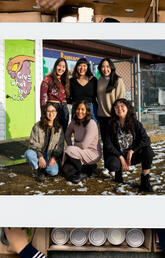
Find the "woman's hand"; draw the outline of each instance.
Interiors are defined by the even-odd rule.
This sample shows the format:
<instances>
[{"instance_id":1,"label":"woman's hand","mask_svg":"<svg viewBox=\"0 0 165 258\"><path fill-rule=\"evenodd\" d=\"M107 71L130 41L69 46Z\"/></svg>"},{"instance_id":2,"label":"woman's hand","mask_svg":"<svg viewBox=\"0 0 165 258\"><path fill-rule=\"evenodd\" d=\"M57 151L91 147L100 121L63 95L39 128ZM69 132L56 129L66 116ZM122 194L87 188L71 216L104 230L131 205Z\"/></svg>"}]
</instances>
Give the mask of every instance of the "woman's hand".
<instances>
[{"instance_id":1,"label":"woman's hand","mask_svg":"<svg viewBox=\"0 0 165 258\"><path fill-rule=\"evenodd\" d=\"M134 151L133 150L129 150L127 156L127 158L126 158L128 166L132 165L131 164L132 154L133 156Z\"/></svg>"},{"instance_id":2,"label":"woman's hand","mask_svg":"<svg viewBox=\"0 0 165 258\"><path fill-rule=\"evenodd\" d=\"M121 162L122 166L122 171L126 171L129 170L129 167L124 157L121 155L119 158Z\"/></svg>"},{"instance_id":3,"label":"woman's hand","mask_svg":"<svg viewBox=\"0 0 165 258\"><path fill-rule=\"evenodd\" d=\"M7 239L9 243L9 247L11 251L18 253L20 253L25 247L29 242L28 241L28 236L26 230L24 230L20 228L5 228L5 232Z\"/></svg>"},{"instance_id":4,"label":"woman's hand","mask_svg":"<svg viewBox=\"0 0 165 258\"><path fill-rule=\"evenodd\" d=\"M56 161L54 157L52 157L49 162L49 166L52 166L56 164Z\"/></svg>"},{"instance_id":5,"label":"woman's hand","mask_svg":"<svg viewBox=\"0 0 165 258\"><path fill-rule=\"evenodd\" d=\"M39 167L42 168L46 168L46 162L44 158L42 157L40 157L39 160Z\"/></svg>"},{"instance_id":6,"label":"woman's hand","mask_svg":"<svg viewBox=\"0 0 165 258\"><path fill-rule=\"evenodd\" d=\"M38 6L45 9L49 9L53 11L54 10L55 10L61 6L62 6L65 1L66 0L36 0L36 2L37 6Z\"/></svg>"}]
</instances>

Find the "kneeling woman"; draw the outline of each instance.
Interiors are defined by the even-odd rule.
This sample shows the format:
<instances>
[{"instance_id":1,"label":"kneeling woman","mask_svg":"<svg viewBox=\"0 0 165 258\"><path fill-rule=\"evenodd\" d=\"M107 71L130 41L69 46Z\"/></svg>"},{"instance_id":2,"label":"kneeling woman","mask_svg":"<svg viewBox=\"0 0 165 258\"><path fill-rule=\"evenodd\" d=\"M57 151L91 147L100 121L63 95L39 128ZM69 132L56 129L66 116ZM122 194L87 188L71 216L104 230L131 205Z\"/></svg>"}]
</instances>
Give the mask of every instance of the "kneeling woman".
<instances>
[{"instance_id":1,"label":"kneeling woman","mask_svg":"<svg viewBox=\"0 0 165 258\"><path fill-rule=\"evenodd\" d=\"M58 112L56 106L52 104L48 103L44 107L41 114L41 120L35 124L32 130L30 137L29 149L25 152L25 156L27 160L37 171L38 168L38 174L37 181L44 181L45 173L49 174L50 176L54 176L58 174L59 168L59 164L61 156L63 152L64 144L64 136L63 131L58 121Z\"/></svg>"},{"instance_id":2,"label":"kneeling woman","mask_svg":"<svg viewBox=\"0 0 165 258\"><path fill-rule=\"evenodd\" d=\"M67 146L64 157L63 173L66 179L74 183L78 183L86 177L91 175L92 169L94 165L98 162L101 157L101 150L98 138L99 138L98 132L98 128L96 123L91 117L90 109L88 105L85 101L81 101L75 105L75 112L72 120L67 129L65 136L66 136ZM74 146L72 143L72 134L74 134Z\"/></svg>"},{"instance_id":3,"label":"kneeling woman","mask_svg":"<svg viewBox=\"0 0 165 258\"><path fill-rule=\"evenodd\" d=\"M142 164L142 169L140 190L148 192L152 191L149 179L149 174L154 154L152 149L150 145L150 139L142 125L137 119L134 109L130 102L125 99L121 98L121 99L116 100L112 106L111 117L107 126L106 134L105 145L106 156L105 165L111 172L115 170L115 181L121 183L123 182L122 171L129 170L129 165L134 165L140 163Z\"/></svg>"}]
</instances>

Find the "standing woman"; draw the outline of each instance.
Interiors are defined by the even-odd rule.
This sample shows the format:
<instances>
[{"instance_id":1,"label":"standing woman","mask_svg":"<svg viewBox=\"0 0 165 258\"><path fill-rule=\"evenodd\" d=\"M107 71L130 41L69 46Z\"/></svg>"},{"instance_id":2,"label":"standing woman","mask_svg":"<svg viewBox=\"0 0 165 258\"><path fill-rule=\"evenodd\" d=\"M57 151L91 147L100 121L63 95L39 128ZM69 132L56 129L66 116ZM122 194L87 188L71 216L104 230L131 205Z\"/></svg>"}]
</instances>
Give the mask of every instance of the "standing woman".
<instances>
[{"instance_id":1,"label":"standing woman","mask_svg":"<svg viewBox=\"0 0 165 258\"><path fill-rule=\"evenodd\" d=\"M41 117L40 121L35 124L32 129L30 137L29 148L25 153L25 157L30 164L34 167L34 169L38 170L37 181L44 181L46 172L49 176L54 176L58 174L59 170L59 165L63 151L64 145L64 136L63 131L58 121L58 113L57 109L55 105L48 102L43 108L41 113Z\"/></svg>"},{"instance_id":2,"label":"standing woman","mask_svg":"<svg viewBox=\"0 0 165 258\"><path fill-rule=\"evenodd\" d=\"M74 183L78 183L79 182L88 176L90 176L92 171L93 165L94 167L101 157L101 148L99 142L98 128L96 123L91 117L90 109L88 104L84 101L81 101L76 104L75 108L75 112L72 120L68 127L65 135L66 137L67 147L65 151L64 158L63 173L66 179ZM72 133L74 136L74 145L72 142ZM85 172L84 170L85 167Z\"/></svg>"},{"instance_id":3,"label":"standing woman","mask_svg":"<svg viewBox=\"0 0 165 258\"><path fill-rule=\"evenodd\" d=\"M82 58L77 61L72 76L73 76L70 80L70 98L73 105L72 114L74 113L75 109L75 103L84 100L89 104L91 111L92 117L97 123L97 103L96 99L97 95L97 79L92 74L89 62L84 58Z\"/></svg>"},{"instance_id":4,"label":"standing woman","mask_svg":"<svg viewBox=\"0 0 165 258\"><path fill-rule=\"evenodd\" d=\"M134 165L141 163L142 167L141 181L140 190L148 192L152 191L149 178L150 178L149 174L154 154L150 144L150 139L146 132L141 123L137 120L136 115L134 108L128 100L122 98L116 100L112 106L111 112L111 116L109 121L105 135L105 150L106 154L105 164L106 168L108 168L110 172L115 171L115 181L121 183L123 182L122 171L126 171L129 170L129 166Z\"/></svg>"},{"instance_id":5,"label":"standing woman","mask_svg":"<svg viewBox=\"0 0 165 258\"><path fill-rule=\"evenodd\" d=\"M48 102L55 104L58 110L59 114L59 121L63 128L63 129L65 133L68 124L69 118L69 113L67 105L67 98L69 97L70 93L69 86L68 67L65 59L63 58L58 58L54 65L53 72L49 75L44 77L44 78L41 84L40 95L40 101L41 109Z\"/></svg>"},{"instance_id":6,"label":"standing woman","mask_svg":"<svg viewBox=\"0 0 165 258\"><path fill-rule=\"evenodd\" d=\"M97 86L97 92L98 108L98 112L97 112L100 128L101 137L103 144L103 156L105 156L105 132L107 123L109 119L112 105L115 101L116 99L125 97L125 86L122 79L119 75L116 74L116 69L112 61L108 58L103 58L105 59L102 59L98 66L98 69L101 75L101 76L98 81Z\"/></svg>"}]
</instances>

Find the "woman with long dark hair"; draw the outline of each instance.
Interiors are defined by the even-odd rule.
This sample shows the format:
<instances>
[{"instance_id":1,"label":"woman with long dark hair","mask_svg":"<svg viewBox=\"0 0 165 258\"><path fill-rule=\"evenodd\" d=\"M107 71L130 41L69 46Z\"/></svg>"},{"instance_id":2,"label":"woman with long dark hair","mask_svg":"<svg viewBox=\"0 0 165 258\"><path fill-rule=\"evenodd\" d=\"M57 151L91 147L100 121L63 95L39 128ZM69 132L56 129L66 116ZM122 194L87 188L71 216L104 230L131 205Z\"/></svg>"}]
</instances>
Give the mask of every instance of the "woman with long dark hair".
<instances>
[{"instance_id":1,"label":"woman with long dark hair","mask_svg":"<svg viewBox=\"0 0 165 258\"><path fill-rule=\"evenodd\" d=\"M89 104L91 111L92 117L97 123L97 103L96 99L97 95L97 81L96 77L94 77L92 72L91 71L90 64L86 58L82 58L77 61L77 62L74 68L73 75L72 73L72 77L70 80L70 98L73 105L73 109L72 113L74 113L75 109L75 103L84 100Z\"/></svg>"},{"instance_id":2,"label":"woman with long dark hair","mask_svg":"<svg viewBox=\"0 0 165 258\"><path fill-rule=\"evenodd\" d=\"M45 177L45 174L49 174L50 176L54 176L58 174L59 170L59 165L63 151L64 145L64 136L63 131L58 121L58 112L57 108L54 104L48 103L42 109L41 117L40 121L35 124L32 129L30 137L29 147L27 151L25 152L25 156L28 162L32 165L35 170L38 170L37 181L44 181Z\"/></svg>"},{"instance_id":3,"label":"woman with long dark hair","mask_svg":"<svg viewBox=\"0 0 165 258\"><path fill-rule=\"evenodd\" d=\"M102 59L98 66L98 69L101 75L98 81L97 86L97 90L98 110L97 112L100 129L101 137L103 144L103 156L105 156L105 132L107 123L109 119L112 105L115 101L116 99L125 97L125 86L121 77L116 73L116 69L113 62L108 58L103 58L105 59Z\"/></svg>"},{"instance_id":4,"label":"woman with long dark hair","mask_svg":"<svg viewBox=\"0 0 165 258\"><path fill-rule=\"evenodd\" d=\"M67 105L67 97L68 99L70 94L69 85L68 68L66 60L64 58L60 58L58 59L57 59L54 65L53 72L49 75L44 77L44 78L41 84L40 95L40 101L41 109L48 102L53 103L58 108L59 114L59 121L60 123L63 127L64 133L66 129L68 124L69 118L69 113Z\"/></svg>"},{"instance_id":5,"label":"woman with long dark hair","mask_svg":"<svg viewBox=\"0 0 165 258\"><path fill-rule=\"evenodd\" d=\"M123 182L122 172L128 170L129 170L129 166L134 165L141 163L142 167L141 180L140 190L148 192L152 191L152 187L150 184L150 176L149 174L154 154L150 144L150 139L142 125L137 119L135 113L134 108L128 100L122 98L115 101L112 106L110 119L106 129L105 138L105 166L110 172L115 171L115 181L121 183Z\"/></svg>"},{"instance_id":6,"label":"woman with long dark hair","mask_svg":"<svg viewBox=\"0 0 165 258\"><path fill-rule=\"evenodd\" d=\"M91 176L92 170L101 157L101 150L99 142L98 129L96 122L92 119L89 106L85 101L79 101L75 106L75 112L72 120L68 127L65 135L66 137L67 146L65 151L64 158L63 173L66 179L74 183L78 183L79 182L88 176ZM72 138L72 134L75 136ZM74 140L74 143L71 141Z\"/></svg>"}]
</instances>

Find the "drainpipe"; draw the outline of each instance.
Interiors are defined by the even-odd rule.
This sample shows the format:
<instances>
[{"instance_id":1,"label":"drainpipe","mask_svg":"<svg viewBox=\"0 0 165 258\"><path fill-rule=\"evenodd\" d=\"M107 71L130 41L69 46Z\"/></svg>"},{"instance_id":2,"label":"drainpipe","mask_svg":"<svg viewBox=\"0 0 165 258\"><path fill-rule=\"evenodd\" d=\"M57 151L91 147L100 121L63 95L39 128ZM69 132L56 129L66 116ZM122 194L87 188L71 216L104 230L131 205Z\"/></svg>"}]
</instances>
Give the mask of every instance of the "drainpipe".
<instances>
[{"instance_id":1,"label":"drainpipe","mask_svg":"<svg viewBox=\"0 0 165 258\"><path fill-rule=\"evenodd\" d=\"M141 123L141 76L140 61L140 54L137 54L137 77L138 91L138 119Z\"/></svg>"}]
</instances>

